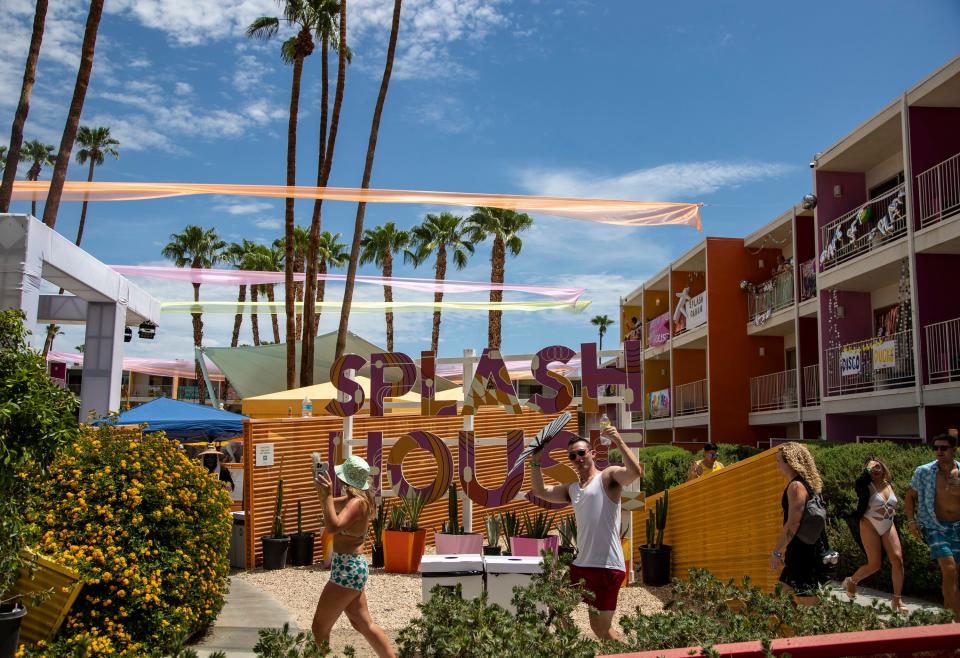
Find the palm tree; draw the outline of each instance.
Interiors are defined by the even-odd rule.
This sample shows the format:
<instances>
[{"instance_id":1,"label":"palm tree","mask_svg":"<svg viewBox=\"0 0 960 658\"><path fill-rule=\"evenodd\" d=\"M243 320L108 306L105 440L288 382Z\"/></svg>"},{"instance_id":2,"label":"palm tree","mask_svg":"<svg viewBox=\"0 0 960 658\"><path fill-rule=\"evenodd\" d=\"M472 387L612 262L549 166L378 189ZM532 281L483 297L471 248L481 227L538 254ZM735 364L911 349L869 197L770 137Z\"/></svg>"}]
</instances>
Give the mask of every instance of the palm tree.
<instances>
[{"instance_id":1,"label":"palm tree","mask_svg":"<svg viewBox=\"0 0 960 658\"><path fill-rule=\"evenodd\" d=\"M260 244L253 244L249 256L244 259L245 269L270 272L283 272L285 267L283 249L278 245L269 246ZM271 307L271 316L274 340L275 343L280 343L280 337L278 319L278 315L275 307ZM259 285L259 292L266 294L269 302L275 302L275 283Z\"/></svg>"},{"instance_id":2,"label":"palm tree","mask_svg":"<svg viewBox=\"0 0 960 658\"><path fill-rule=\"evenodd\" d=\"M238 269L243 269L244 259L252 247L255 244L245 239L240 243L233 242L225 249L223 260ZM243 310L241 307L235 315L235 319L231 341L231 347L237 347L239 340L239 334L242 323ZM243 304L246 300L247 285L241 284L238 292L238 304Z\"/></svg>"},{"instance_id":3,"label":"palm tree","mask_svg":"<svg viewBox=\"0 0 960 658\"><path fill-rule=\"evenodd\" d=\"M327 274L329 268L341 268L349 262L349 256L346 251L346 245L338 241L342 234L338 232L333 234L328 231L323 231L319 236L317 252L317 267L319 276ZM321 303L324 299L326 279L318 279L316 293L316 301ZM315 314L314 327L311 338L318 335L320 318L321 313L318 309ZM313 369L311 364L309 371Z\"/></svg>"},{"instance_id":4,"label":"palm tree","mask_svg":"<svg viewBox=\"0 0 960 658\"><path fill-rule=\"evenodd\" d=\"M339 18L332 15L333 7L337 4L336 0L325 0L322 9L319 13L322 21L316 29L321 41L322 70L321 81L321 112L318 153L318 168L317 187L326 187L328 183L337 136L345 82L345 68L351 57L346 38L347 21L346 0L339 0ZM322 199L315 199L306 262L305 295L309 300L314 294L314 288L317 284L318 251L320 236ZM314 333L306 331L301 344L301 361L300 386L313 385ZM334 104L328 133L327 126L328 96L328 55L331 48L336 48L338 52L338 68ZM303 315L306 326L319 326L316 308L308 304L304 309ZM333 28L339 27L339 35Z\"/></svg>"},{"instance_id":5,"label":"palm tree","mask_svg":"<svg viewBox=\"0 0 960 658\"><path fill-rule=\"evenodd\" d=\"M394 0L394 7L384 71L372 120L361 187L368 190L372 169L382 112L391 76L399 29L402 0ZM349 319L360 249L366 203L361 201L358 205L342 306L337 339L335 357L339 358L345 350Z\"/></svg>"},{"instance_id":6,"label":"palm tree","mask_svg":"<svg viewBox=\"0 0 960 658\"><path fill-rule=\"evenodd\" d=\"M493 240L491 255L491 284L503 284L504 280L506 251L508 247L511 255L515 257L521 252L523 244L518 234L528 229L533 223L533 219L525 213L518 213L511 210L478 206L466 222L470 232L470 240L476 244L492 236ZM501 345L502 331L502 310L489 310L488 315L488 346L492 349L499 349ZM503 298L503 291L499 289L490 290L490 302L501 302Z\"/></svg>"},{"instance_id":7,"label":"palm tree","mask_svg":"<svg viewBox=\"0 0 960 658\"><path fill-rule=\"evenodd\" d=\"M227 244L218 237L215 228L207 229L194 225L187 225L182 233L171 234L170 241L161 251L162 256L173 261L176 267L209 268L224 258L222 253ZM195 347L202 347L203 328L202 313L192 313ZM205 403L205 388L199 362L195 369L200 405ZM193 283L195 304L199 302L200 283Z\"/></svg>"},{"instance_id":8,"label":"palm tree","mask_svg":"<svg viewBox=\"0 0 960 658\"><path fill-rule=\"evenodd\" d=\"M86 93L92 70L98 29L103 10L104 0L91 0L81 51L81 58L73 95L62 137L44 208L43 222L51 228L55 227L61 197L70 157L76 136Z\"/></svg>"},{"instance_id":9,"label":"palm tree","mask_svg":"<svg viewBox=\"0 0 960 658\"><path fill-rule=\"evenodd\" d=\"M46 359L47 355L52 349L54 340L56 336L61 336L65 335L60 325L52 324L48 326L48 331L42 352L43 359Z\"/></svg>"},{"instance_id":10,"label":"palm tree","mask_svg":"<svg viewBox=\"0 0 960 658\"><path fill-rule=\"evenodd\" d=\"M0 146L0 172L4 171L6 167L7 157L7 146Z\"/></svg>"},{"instance_id":11,"label":"palm tree","mask_svg":"<svg viewBox=\"0 0 960 658\"><path fill-rule=\"evenodd\" d=\"M304 272L304 266L308 248L309 238L309 230L300 226L295 226L293 235L294 247L294 273L300 273ZM302 302L304 298L304 282L294 281L294 297L296 302ZM303 313L297 313L296 318L295 339L300 341L302 327ZM285 250L285 243L283 239L278 239L273 242L273 247L281 252Z\"/></svg>"},{"instance_id":12,"label":"palm tree","mask_svg":"<svg viewBox=\"0 0 960 658\"><path fill-rule=\"evenodd\" d=\"M22 151L25 160L31 161L32 163L26 174L26 179L33 181L38 180L43 167L46 166L53 166L54 162L53 156L54 146L42 143L39 139L35 139L24 144ZM37 216L36 205L36 198L32 200L31 213L35 218ZM13 166L8 157L8 164Z\"/></svg>"},{"instance_id":13,"label":"palm tree","mask_svg":"<svg viewBox=\"0 0 960 658\"><path fill-rule=\"evenodd\" d=\"M591 319L591 324L592 324L598 327L599 337L599 350L602 350L602 341L608 327L614 324L614 320L605 315L597 315Z\"/></svg>"},{"instance_id":14,"label":"palm tree","mask_svg":"<svg viewBox=\"0 0 960 658\"><path fill-rule=\"evenodd\" d=\"M77 141L81 147L76 156L77 163L81 165L89 162L87 182L93 181L94 168L103 164L106 156L111 156L118 159L119 155L117 148L119 142L110 136L110 127L96 127L80 126L77 135ZM88 203L85 199L82 204L81 215L75 244L79 246L81 242L85 224Z\"/></svg>"},{"instance_id":15,"label":"palm tree","mask_svg":"<svg viewBox=\"0 0 960 658\"><path fill-rule=\"evenodd\" d=\"M7 161L11 166L8 171L4 164L2 183L0 183L0 213L8 212L11 199L14 180L19 162L23 137L23 130L29 111L29 103L35 81L36 71L45 25L45 18L49 0L37 0L36 4L32 35L25 67L20 97L11 131Z\"/></svg>"},{"instance_id":16,"label":"palm tree","mask_svg":"<svg viewBox=\"0 0 960 658\"><path fill-rule=\"evenodd\" d=\"M397 229L394 222L388 222L384 225L371 229L367 229L361 242L360 264L374 263L381 268L383 277L387 279L392 278L393 263L393 254L402 252L410 243L410 234L406 231ZM388 308L385 313L386 319L386 331L387 351L391 353L394 349L393 312ZM391 285L384 285L384 300L388 305L393 301Z\"/></svg>"},{"instance_id":17,"label":"palm tree","mask_svg":"<svg viewBox=\"0 0 960 658\"><path fill-rule=\"evenodd\" d=\"M411 242L414 249L404 251L405 259L417 267L427 259L432 253L436 252L435 279L443 282L446 273L448 250L452 253L453 262L457 269L462 269L466 266L469 256L474 253L474 246L469 237L470 232L463 217L446 212L439 215L427 214L422 224L411 229ZM431 338L431 349L436 353L438 348L441 312L438 307L433 313L433 328ZM443 291L436 291L433 300L438 303L442 301Z\"/></svg>"},{"instance_id":18,"label":"palm tree","mask_svg":"<svg viewBox=\"0 0 960 658\"><path fill-rule=\"evenodd\" d=\"M284 42L281 48L281 57L285 63L293 65L288 125L286 183L288 187L296 186L296 156L297 122L301 79L304 59L312 54L314 47L312 32L319 18L317 14L319 0L283 0L283 18L260 16L247 29L247 37L269 39L277 34L281 21L297 29L297 34ZM285 200L285 226L284 241L286 334L287 388L295 387L296 368L294 275L294 199L290 197Z\"/></svg>"}]
</instances>

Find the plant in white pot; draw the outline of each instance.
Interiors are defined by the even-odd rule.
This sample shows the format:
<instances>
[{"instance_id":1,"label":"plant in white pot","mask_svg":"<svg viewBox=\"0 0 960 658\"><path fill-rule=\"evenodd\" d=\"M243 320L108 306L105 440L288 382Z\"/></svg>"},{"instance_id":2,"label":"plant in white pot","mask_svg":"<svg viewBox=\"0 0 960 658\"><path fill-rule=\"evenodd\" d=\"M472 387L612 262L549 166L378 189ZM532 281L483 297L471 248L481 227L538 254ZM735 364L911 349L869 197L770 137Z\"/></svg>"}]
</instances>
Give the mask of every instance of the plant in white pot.
<instances>
[{"instance_id":1,"label":"plant in white pot","mask_svg":"<svg viewBox=\"0 0 960 658\"><path fill-rule=\"evenodd\" d=\"M464 527L459 523L458 504L458 494L456 486L451 484L448 490L448 520L443 523L441 532L434 535L437 554L481 554L483 545L483 537L480 533L465 532Z\"/></svg>"}]
</instances>

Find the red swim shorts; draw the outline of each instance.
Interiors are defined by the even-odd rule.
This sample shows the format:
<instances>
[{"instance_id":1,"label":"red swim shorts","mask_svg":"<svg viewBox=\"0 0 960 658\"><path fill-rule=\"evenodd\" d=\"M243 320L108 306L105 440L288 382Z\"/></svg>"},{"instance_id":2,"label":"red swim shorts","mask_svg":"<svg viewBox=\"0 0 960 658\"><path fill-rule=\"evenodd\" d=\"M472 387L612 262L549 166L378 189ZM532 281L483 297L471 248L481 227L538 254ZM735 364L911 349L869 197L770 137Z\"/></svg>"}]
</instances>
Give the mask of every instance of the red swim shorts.
<instances>
[{"instance_id":1,"label":"red swim shorts","mask_svg":"<svg viewBox=\"0 0 960 658\"><path fill-rule=\"evenodd\" d=\"M624 571L606 568L582 567L570 565L570 579L573 584L581 583L588 592L592 593L594 597L584 596L583 601L600 611L615 611L619 592L626 575Z\"/></svg>"}]
</instances>

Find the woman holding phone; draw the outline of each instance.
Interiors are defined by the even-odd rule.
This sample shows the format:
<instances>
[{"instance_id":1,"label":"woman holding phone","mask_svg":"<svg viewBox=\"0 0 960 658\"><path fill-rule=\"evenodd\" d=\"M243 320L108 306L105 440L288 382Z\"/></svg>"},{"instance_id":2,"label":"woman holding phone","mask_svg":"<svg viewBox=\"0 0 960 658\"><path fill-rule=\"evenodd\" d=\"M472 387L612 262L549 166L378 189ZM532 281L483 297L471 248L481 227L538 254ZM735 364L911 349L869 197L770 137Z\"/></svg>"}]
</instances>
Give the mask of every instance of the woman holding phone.
<instances>
[{"instance_id":1,"label":"woman holding phone","mask_svg":"<svg viewBox=\"0 0 960 658\"><path fill-rule=\"evenodd\" d=\"M371 620L364 588L368 575L368 566L363 552L364 542L375 505L370 489L371 469L365 460L357 456L350 456L333 470L342 483L345 495L333 498L331 482L324 468L316 469L314 480L324 512L325 531L334 535L330 578L320 595L312 625L316 643L329 642L331 630L341 614L345 613L353 628L361 634L380 657L395 658L395 654L383 630Z\"/></svg>"}]
</instances>

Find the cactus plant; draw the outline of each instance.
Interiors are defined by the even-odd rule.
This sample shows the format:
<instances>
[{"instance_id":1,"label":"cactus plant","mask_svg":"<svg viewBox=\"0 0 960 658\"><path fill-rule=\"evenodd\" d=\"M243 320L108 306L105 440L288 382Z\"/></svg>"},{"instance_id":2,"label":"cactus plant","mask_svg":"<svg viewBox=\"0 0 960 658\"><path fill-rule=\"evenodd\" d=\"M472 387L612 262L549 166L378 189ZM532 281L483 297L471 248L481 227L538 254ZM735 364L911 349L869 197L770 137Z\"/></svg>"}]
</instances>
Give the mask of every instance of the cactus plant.
<instances>
[{"instance_id":1,"label":"cactus plant","mask_svg":"<svg viewBox=\"0 0 960 658\"><path fill-rule=\"evenodd\" d=\"M500 520L498 516L494 514L487 515L485 523L487 536L487 544L492 547L499 546L501 529Z\"/></svg>"},{"instance_id":2,"label":"cactus plant","mask_svg":"<svg viewBox=\"0 0 960 658\"><path fill-rule=\"evenodd\" d=\"M459 522L458 514L457 491L456 486L451 484L448 490L448 521L443 523L442 530L443 534L460 535L464 534L464 528Z\"/></svg>"},{"instance_id":3,"label":"cactus plant","mask_svg":"<svg viewBox=\"0 0 960 658\"><path fill-rule=\"evenodd\" d=\"M278 481L274 513L272 534L273 538L280 539L284 538L284 529L282 516L283 494L283 480L281 477Z\"/></svg>"},{"instance_id":4,"label":"cactus plant","mask_svg":"<svg viewBox=\"0 0 960 658\"><path fill-rule=\"evenodd\" d=\"M657 500L655 510L648 510L648 518L646 522L646 530L647 546L653 548L659 548L663 543L663 539L665 531L668 508L668 491L665 490L662 497Z\"/></svg>"}]
</instances>

